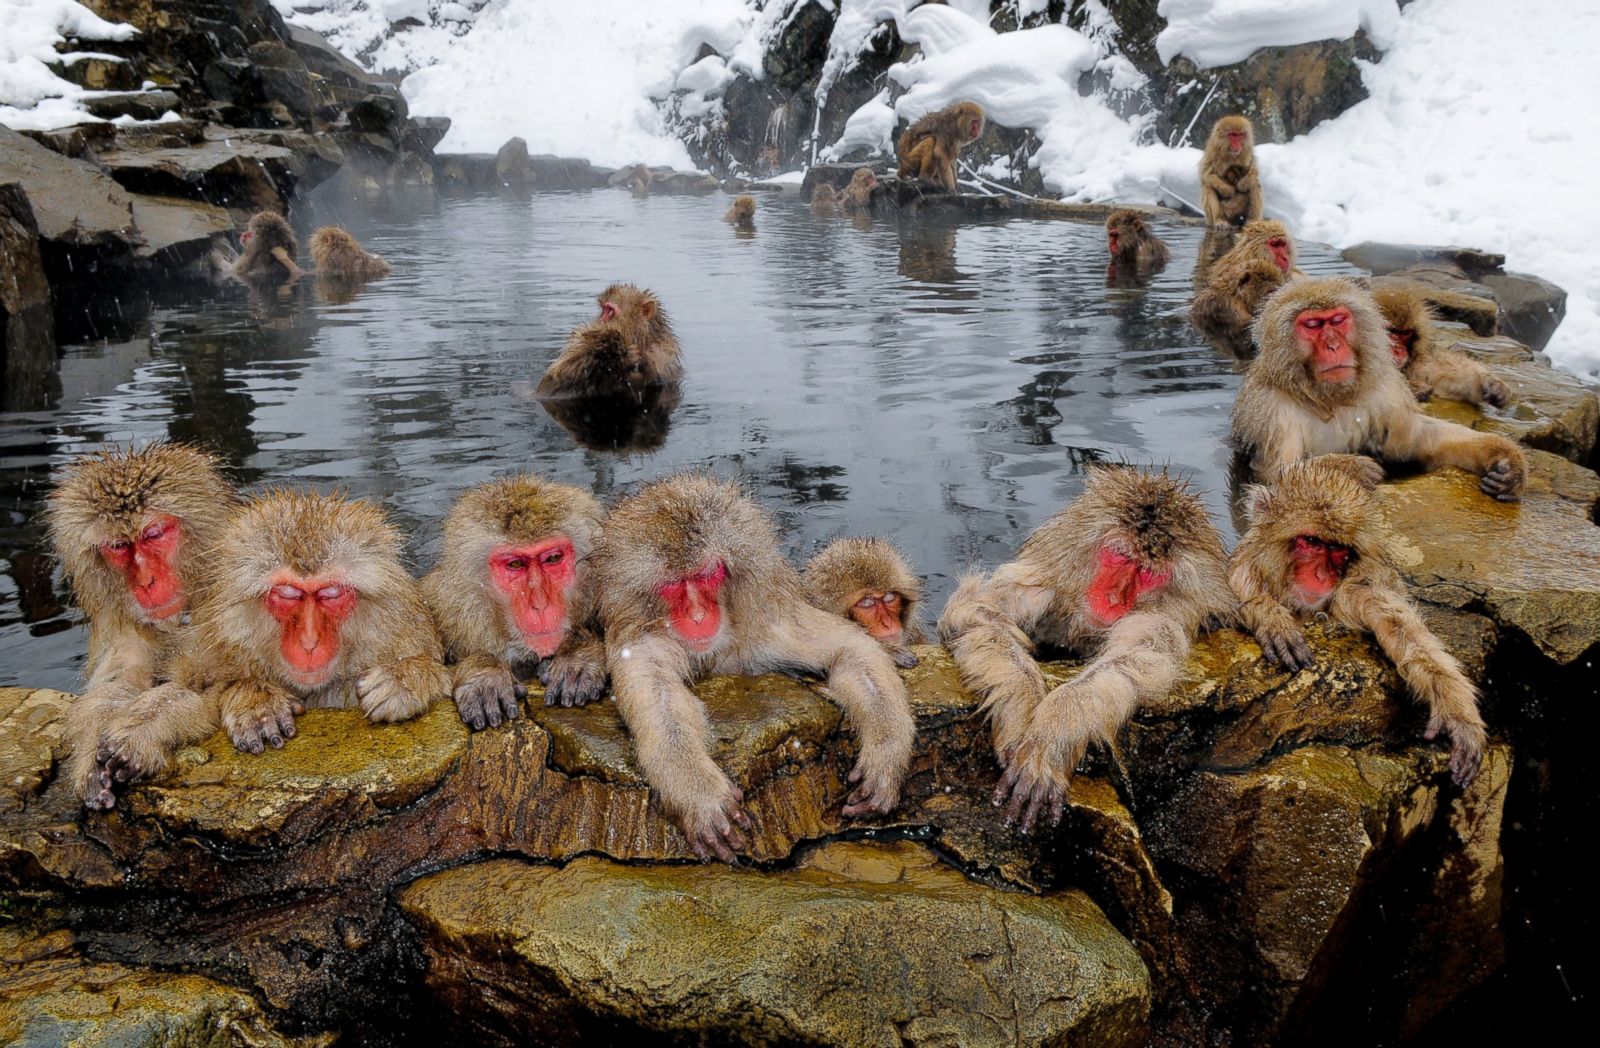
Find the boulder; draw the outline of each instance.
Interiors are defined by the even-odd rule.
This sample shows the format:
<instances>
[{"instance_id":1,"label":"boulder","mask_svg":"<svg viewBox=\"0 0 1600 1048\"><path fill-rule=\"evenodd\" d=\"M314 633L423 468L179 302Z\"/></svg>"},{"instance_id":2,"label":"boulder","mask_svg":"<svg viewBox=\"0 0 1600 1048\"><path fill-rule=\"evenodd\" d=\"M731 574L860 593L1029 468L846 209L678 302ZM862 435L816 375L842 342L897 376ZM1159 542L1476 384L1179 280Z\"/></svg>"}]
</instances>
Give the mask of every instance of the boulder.
<instances>
[{"instance_id":1,"label":"boulder","mask_svg":"<svg viewBox=\"0 0 1600 1048\"><path fill-rule=\"evenodd\" d=\"M1493 292L1499 303L1499 326L1501 331L1537 350L1543 349L1565 316L1567 297L1566 291L1550 282L1531 274L1496 272L1479 276L1479 282Z\"/></svg>"},{"instance_id":2,"label":"boulder","mask_svg":"<svg viewBox=\"0 0 1600 1048\"><path fill-rule=\"evenodd\" d=\"M416 924L429 961L428 984L442 1006L468 1023L476 1039L491 1043L610 1043L620 1028L645 1038L738 1044L893 1045L930 1042L967 1045L1144 1044L1150 980L1137 954L1083 893L1071 891L1038 897L975 884L917 843L835 842L817 849L789 870L769 872L675 866L639 867L584 856L559 869L499 859L427 877L401 892L400 907Z\"/></svg>"},{"instance_id":3,"label":"boulder","mask_svg":"<svg viewBox=\"0 0 1600 1048\"><path fill-rule=\"evenodd\" d=\"M1412 287L1423 294L1437 316L1442 320L1464 324L1479 336L1488 337L1497 334L1499 308L1493 292L1471 280L1463 269L1449 262L1427 262L1412 265L1371 281L1376 289L1390 283Z\"/></svg>"},{"instance_id":4,"label":"boulder","mask_svg":"<svg viewBox=\"0 0 1600 1048\"><path fill-rule=\"evenodd\" d=\"M526 142L519 137L513 137L504 144L496 154L495 167L495 178L498 184L505 186L531 188L537 180L531 164Z\"/></svg>"},{"instance_id":5,"label":"boulder","mask_svg":"<svg viewBox=\"0 0 1600 1048\"><path fill-rule=\"evenodd\" d=\"M537 185L544 190L573 190L605 187L612 172L594 167L588 160L573 158L562 158L547 154L541 154L530 157L530 163L536 175Z\"/></svg>"},{"instance_id":6,"label":"boulder","mask_svg":"<svg viewBox=\"0 0 1600 1048\"><path fill-rule=\"evenodd\" d=\"M94 270L101 262L125 262L143 242L133 225L131 196L103 172L89 163L65 157L7 128L0 126L0 183L18 183L26 194L38 229L39 247L48 274L65 277Z\"/></svg>"},{"instance_id":7,"label":"boulder","mask_svg":"<svg viewBox=\"0 0 1600 1048\"><path fill-rule=\"evenodd\" d=\"M209 254L234 228L233 219L224 208L198 201L132 194L134 223L146 243L134 253L138 258L155 260L163 269L178 269Z\"/></svg>"},{"instance_id":8,"label":"boulder","mask_svg":"<svg viewBox=\"0 0 1600 1048\"><path fill-rule=\"evenodd\" d=\"M437 154L434 159L435 179L439 185L452 188L471 189L485 188L497 185L496 167L499 158L494 154Z\"/></svg>"},{"instance_id":9,"label":"boulder","mask_svg":"<svg viewBox=\"0 0 1600 1048\"><path fill-rule=\"evenodd\" d=\"M1361 74L1361 64L1381 57L1362 32L1352 39L1319 41L1288 47L1259 48L1247 60L1228 67L1199 69L1185 56L1176 56L1169 66L1141 70L1151 76L1150 90L1157 103L1156 135L1164 142L1188 126L1215 81L1218 87L1192 131L1192 143L1202 146L1213 122L1222 115L1239 112L1253 120L1257 142L1285 142L1336 116L1367 97ZM1207 86L1202 90L1192 90L1196 80Z\"/></svg>"},{"instance_id":10,"label":"boulder","mask_svg":"<svg viewBox=\"0 0 1600 1048\"><path fill-rule=\"evenodd\" d=\"M50 308L51 296L39 248L39 229L26 191L20 182L0 182L0 322L29 310Z\"/></svg>"},{"instance_id":11,"label":"boulder","mask_svg":"<svg viewBox=\"0 0 1600 1048\"><path fill-rule=\"evenodd\" d=\"M123 187L155 195L195 199L236 210L283 209L288 196L308 190L335 172L343 160L341 151L326 135L209 126L202 141L191 146L143 150L115 149L101 153L97 160Z\"/></svg>"},{"instance_id":12,"label":"boulder","mask_svg":"<svg viewBox=\"0 0 1600 1048\"><path fill-rule=\"evenodd\" d=\"M146 91L112 92L88 97L83 104L91 115L107 120L125 116L138 120L156 120L168 112L179 110L180 101L177 95L170 91L157 89Z\"/></svg>"},{"instance_id":13,"label":"boulder","mask_svg":"<svg viewBox=\"0 0 1600 1048\"><path fill-rule=\"evenodd\" d=\"M1375 276L1382 276L1416 265L1445 265L1457 267L1470 279L1476 279L1486 273L1500 270L1506 260L1503 254L1485 252L1474 248L1392 244L1367 241L1346 249L1341 253L1344 260L1367 270Z\"/></svg>"}]
</instances>

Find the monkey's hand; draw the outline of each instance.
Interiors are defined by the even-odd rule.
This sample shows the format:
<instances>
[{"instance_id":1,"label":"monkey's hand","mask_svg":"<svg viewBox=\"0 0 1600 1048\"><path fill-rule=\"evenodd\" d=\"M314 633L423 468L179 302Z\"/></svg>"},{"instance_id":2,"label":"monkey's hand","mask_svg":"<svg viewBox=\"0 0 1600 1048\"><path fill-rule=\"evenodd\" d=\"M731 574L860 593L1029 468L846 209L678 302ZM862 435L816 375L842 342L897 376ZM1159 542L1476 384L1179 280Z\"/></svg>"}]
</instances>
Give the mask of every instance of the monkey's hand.
<instances>
[{"instance_id":1,"label":"monkey's hand","mask_svg":"<svg viewBox=\"0 0 1600 1048\"><path fill-rule=\"evenodd\" d=\"M580 650L571 652L563 650L556 653L552 658L542 661L538 670L540 680L545 686L545 705L550 706L559 705L565 707L582 706L601 698L605 692L606 675L604 664Z\"/></svg>"},{"instance_id":2,"label":"monkey's hand","mask_svg":"<svg viewBox=\"0 0 1600 1048\"><path fill-rule=\"evenodd\" d=\"M1303 633L1297 627L1287 623L1261 626L1256 632L1256 638L1266 659L1292 673L1314 665L1314 654Z\"/></svg>"},{"instance_id":3,"label":"monkey's hand","mask_svg":"<svg viewBox=\"0 0 1600 1048\"><path fill-rule=\"evenodd\" d=\"M520 713L519 700L527 698L527 689L503 665L490 668L482 668L461 680L455 687L454 698L462 721L475 732L517 718Z\"/></svg>"},{"instance_id":4,"label":"monkey's hand","mask_svg":"<svg viewBox=\"0 0 1600 1048\"><path fill-rule=\"evenodd\" d=\"M1480 487L1483 492L1500 501L1507 502L1519 501L1525 481L1525 468L1508 458L1503 458L1494 462L1480 479Z\"/></svg>"},{"instance_id":5,"label":"monkey's hand","mask_svg":"<svg viewBox=\"0 0 1600 1048\"><path fill-rule=\"evenodd\" d=\"M863 752L861 758L849 774L848 782L855 787L846 799L841 813L847 817L888 814L897 805L902 782L904 761L897 758L892 761L877 760L874 754Z\"/></svg>"},{"instance_id":6,"label":"monkey's hand","mask_svg":"<svg viewBox=\"0 0 1600 1048\"><path fill-rule=\"evenodd\" d=\"M1511 391L1508 385L1500 379L1487 375L1482 382L1481 395L1483 402L1498 408L1507 406L1511 399Z\"/></svg>"},{"instance_id":7,"label":"monkey's hand","mask_svg":"<svg viewBox=\"0 0 1600 1048\"><path fill-rule=\"evenodd\" d=\"M110 726L102 736L97 761L116 785L129 784L154 777L166 771L179 741L170 732L163 732L157 721L162 711L173 707L194 705L200 698L189 689L175 683L168 683L146 691L138 698L136 707Z\"/></svg>"},{"instance_id":8,"label":"monkey's hand","mask_svg":"<svg viewBox=\"0 0 1600 1048\"><path fill-rule=\"evenodd\" d=\"M908 647L900 646L892 646L887 649L898 668L905 669L911 669L919 665L920 659Z\"/></svg>"},{"instance_id":9,"label":"monkey's hand","mask_svg":"<svg viewBox=\"0 0 1600 1048\"><path fill-rule=\"evenodd\" d=\"M729 863L736 862L736 850L746 847L746 841L741 831L751 832L754 825L742 807L743 791L713 767L717 782L706 782L707 789L695 791L693 798L678 807L678 822L692 849L702 861L709 861L714 857Z\"/></svg>"},{"instance_id":10,"label":"monkey's hand","mask_svg":"<svg viewBox=\"0 0 1600 1048\"><path fill-rule=\"evenodd\" d=\"M287 690L250 681L239 681L223 685L219 690L219 704L224 729L238 751L261 754L267 744L280 749L285 741L297 734L293 717L304 712L304 706Z\"/></svg>"},{"instance_id":11,"label":"monkey's hand","mask_svg":"<svg viewBox=\"0 0 1600 1048\"><path fill-rule=\"evenodd\" d=\"M1474 781L1480 770L1486 747L1486 732L1482 722L1435 713L1430 719L1423 737L1432 741L1442 731L1449 736L1451 743L1450 765L1453 781L1463 789Z\"/></svg>"},{"instance_id":12,"label":"monkey's hand","mask_svg":"<svg viewBox=\"0 0 1600 1048\"><path fill-rule=\"evenodd\" d=\"M424 657L415 657L387 666L375 667L357 680L356 689L360 707L372 722L397 722L411 719L426 711L434 695L435 686L429 666L418 665L419 662L430 663L442 673L443 667Z\"/></svg>"},{"instance_id":13,"label":"monkey's hand","mask_svg":"<svg viewBox=\"0 0 1600 1048\"><path fill-rule=\"evenodd\" d=\"M1335 467L1346 473L1368 490L1373 490L1382 482L1387 473L1381 462L1371 456L1362 454L1331 453L1315 457L1313 461L1319 464Z\"/></svg>"},{"instance_id":14,"label":"monkey's hand","mask_svg":"<svg viewBox=\"0 0 1600 1048\"><path fill-rule=\"evenodd\" d=\"M1021 833L1030 834L1041 813L1046 816L1050 826L1058 826L1063 816L1066 794L1072 769L1083 755L1086 745L1080 743L1070 761L1056 761L1049 758L1048 747L1031 738L1020 744L1007 759L1006 768L992 797L992 804L1005 809L1006 826L1016 825Z\"/></svg>"}]
</instances>

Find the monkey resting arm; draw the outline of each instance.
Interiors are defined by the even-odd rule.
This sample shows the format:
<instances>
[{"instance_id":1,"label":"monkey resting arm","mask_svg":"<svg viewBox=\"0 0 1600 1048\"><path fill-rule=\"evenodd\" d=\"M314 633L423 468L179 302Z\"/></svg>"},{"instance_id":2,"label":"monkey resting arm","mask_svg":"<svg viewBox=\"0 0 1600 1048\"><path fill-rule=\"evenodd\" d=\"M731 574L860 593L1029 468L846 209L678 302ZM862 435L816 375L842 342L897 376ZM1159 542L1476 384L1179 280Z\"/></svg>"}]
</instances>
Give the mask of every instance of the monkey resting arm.
<instances>
[{"instance_id":1,"label":"monkey resting arm","mask_svg":"<svg viewBox=\"0 0 1600 1048\"><path fill-rule=\"evenodd\" d=\"M938 625L940 637L953 655L963 684L983 700L982 710L990 716L995 752L1002 764L1007 762L1034 711L1049 689L1033 656L1034 647L1027 632L1044 615L1054 598L1054 590L1040 584L1026 564L1015 561L1002 565L989 577L972 575L963 579L948 603Z\"/></svg>"}]
</instances>

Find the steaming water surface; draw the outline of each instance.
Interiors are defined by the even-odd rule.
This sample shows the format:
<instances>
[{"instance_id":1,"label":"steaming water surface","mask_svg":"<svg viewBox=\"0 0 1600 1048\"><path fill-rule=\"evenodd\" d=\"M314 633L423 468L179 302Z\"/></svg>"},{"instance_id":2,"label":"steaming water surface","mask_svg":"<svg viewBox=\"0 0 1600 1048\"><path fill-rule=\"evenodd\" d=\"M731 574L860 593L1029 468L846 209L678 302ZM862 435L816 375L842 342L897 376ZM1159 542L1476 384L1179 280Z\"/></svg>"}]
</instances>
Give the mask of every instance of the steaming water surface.
<instances>
[{"instance_id":1,"label":"steaming water surface","mask_svg":"<svg viewBox=\"0 0 1600 1048\"><path fill-rule=\"evenodd\" d=\"M456 198L356 215L323 204L304 224L340 221L395 264L396 274L340 305L310 286L263 300L233 289L167 288L154 303L94 303L96 338L64 344L49 406L0 414L0 684L75 687L88 635L45 551L40 511L54 477L70 456L105 442L170 438L202 442L220 453L246 485L305 484L380 499L410 534L409 555L419 572L435 560L439 523L453 498L471 484L523 467L609 495L682 468L706 468L741 479L780 520L789 553L800 559L837 535L875 533L894 537L927 580L930 622L966 566L997 564L1038 524L1081 490L1083 466L1098 459L1168 464L1191 477L1231 539L1226 503L1228 413L1239 382L1238 364L1200 339L1186 320L1199 227L1161 227L1174 261L1145 288L1107 288L1102 233L1096 224L1016 219L982 224L880 219L868 225L815 219L791 196L763 196L755 235L740 235L719 220L726 197L634 199L621 191ZM687 381L660 447L621 453L582 447L530 395L570 328L596 314L594 296L613 280L631 280L659 293L685 350ZM1301 264L1311 272L1347 270L1332 254L1308 248Z\"/></svg>"}]
</instances>

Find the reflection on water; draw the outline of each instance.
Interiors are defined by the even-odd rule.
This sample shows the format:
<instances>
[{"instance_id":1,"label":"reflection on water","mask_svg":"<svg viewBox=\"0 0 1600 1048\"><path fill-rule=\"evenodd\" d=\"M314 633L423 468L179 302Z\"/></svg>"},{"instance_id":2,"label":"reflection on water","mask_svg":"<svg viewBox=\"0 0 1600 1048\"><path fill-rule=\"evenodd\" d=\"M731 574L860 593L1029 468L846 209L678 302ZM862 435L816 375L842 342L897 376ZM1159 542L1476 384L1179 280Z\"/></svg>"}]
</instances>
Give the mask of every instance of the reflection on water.
<instances>
[{"instance_id":1,"label":"reflection on water","mask_svg":"<svg viewBox=\"0 0 1600 1048\"><path fill-rule=\"evenodd\" d=\"M458 198L376 214L319 213L314 221L339 221L395 265L397 274L354 295L322 293L313 282L253 297L242 289L166 288L155 302L67 303L63 314L88 315L93 336L64 332L58 382L29 357L30 393L0 413L0 683L73 686L86 637L43 550L39 511L54 473L69 456L107 440L185 439L218 451L246 484L283 480L380 498L412 534L410 553L418 570L433 562L441 516L464 487L525 466L608 494L677 469L703 466L744 479L779 517L796 558L847 532L892 535L928 580L930 609L937 610L966 566L999 562L1038 523L1079 491L1084 465L1102 460L1169 463L1192 475L1225 529L1226 424L1238 379L1235 362L1205 345L1186 323L1199 227L1159 227L1175 257L1146 287L1107 288L1102 228L1095 224L1017 220L953 227L923 220L821 221L792 197L763 196L755 236L733 237L721 219L726 199L596 193ZM590 318L598 291L621 279L659 292L684 348L687 376L678 402L623 420L545 410L530 392L573 326ZM1307 249L1306 269L1341 267Z\"/></svg>"}]
</instances>

